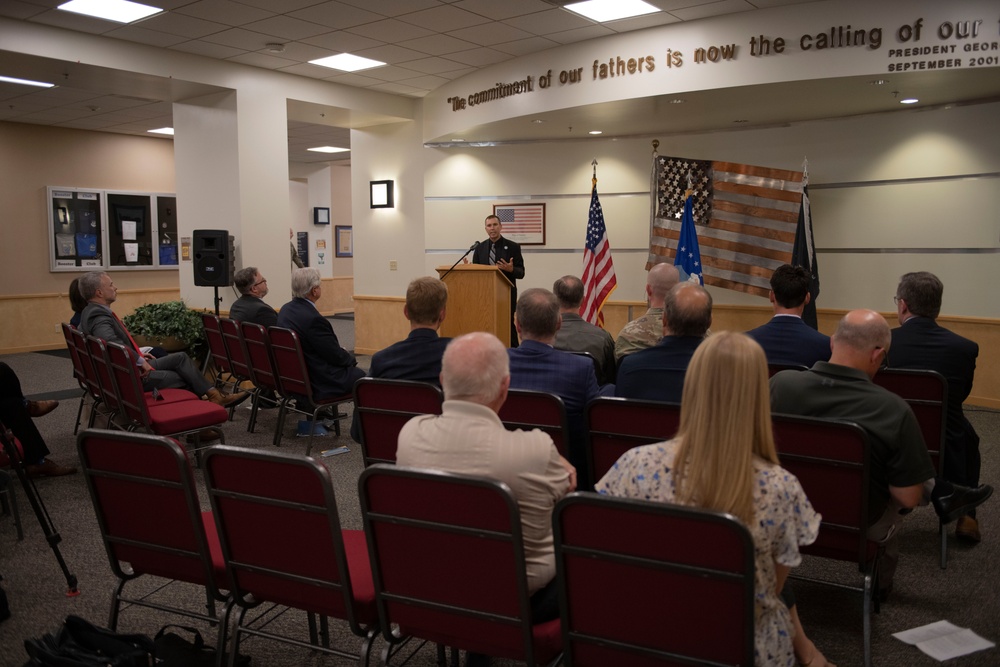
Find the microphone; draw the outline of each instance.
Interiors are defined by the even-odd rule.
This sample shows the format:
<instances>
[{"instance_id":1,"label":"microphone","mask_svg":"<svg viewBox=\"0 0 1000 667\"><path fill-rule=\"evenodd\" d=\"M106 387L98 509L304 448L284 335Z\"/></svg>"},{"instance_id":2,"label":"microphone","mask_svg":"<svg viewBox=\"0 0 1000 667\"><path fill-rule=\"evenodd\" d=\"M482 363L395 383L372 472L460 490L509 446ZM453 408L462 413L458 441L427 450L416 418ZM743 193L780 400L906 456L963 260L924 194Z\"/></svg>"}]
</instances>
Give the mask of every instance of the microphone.
<instances>
[{"instance_id":1,"label":"microphone","mask_svg":"<svg viewBox=\"0 0 1000 667\"><path fill-rule=\"evenodd\" d=\"M475 241L469 248L445 273L441 275L440 279L443 281L446 276L456 267L458 263L462 261L468 254L474 250L480 245L480 241Z\"/></svg>"}]
</instances>

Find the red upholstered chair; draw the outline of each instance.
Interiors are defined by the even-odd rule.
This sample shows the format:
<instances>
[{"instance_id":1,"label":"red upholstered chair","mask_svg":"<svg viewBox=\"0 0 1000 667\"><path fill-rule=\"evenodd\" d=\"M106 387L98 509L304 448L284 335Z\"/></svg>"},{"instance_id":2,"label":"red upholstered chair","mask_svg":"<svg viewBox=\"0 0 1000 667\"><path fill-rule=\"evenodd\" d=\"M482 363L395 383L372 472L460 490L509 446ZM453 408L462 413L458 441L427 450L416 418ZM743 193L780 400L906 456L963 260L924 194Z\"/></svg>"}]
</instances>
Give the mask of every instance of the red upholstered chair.
<instances>
[{"instance_id":1,"label":"red upholstered chair","mask_svg":"<svg viewBox=\"0 0 1000 667\"><path fill-rule=\"evenodd\" d=\"M371 559L376 598L383 636L391 644L384 657L387 664L409 636L460 649L535 664L555 665L561 658L560 624L558 619L532 626L519 511L508 487L495 480L380 464L365 469L359 481L359 494Z\"/></svg>"},{"instance_id":2,"label":"red upholstered chair","mask_svg":"<svg viewBox=\"0 0 1000 667\"><path fill-rule=\"evenodd\" d=\"M217 532L211 513L201 511L189 461L183 449L172 438L92 429L83 431L78 437L77 444L82 470L92 500L111 569L117 580L112 597L108 625L116 630L121 607L135 605L200 619L218 627L218 654L220 661L226 643L228 612L231 604L222 592L228 588ZM137 597L125 597L125 587L131 582L149 577L180 581L204 587L205 609L201 611L169 606L154 593ZM223 615L216 614L216 603L224 603Z\"/></svg>"},{"instance_id":3,"label":"red upholstered chair","mask_svg":"<svg viewBox=\"0 0 1000 667\"><path fill-rule=\"evenodd\" d=\"M86 348L94 373L97 389L101 398L100 403L107 418L106 428L110 428L115 425L113 420L120 407L116 389L107 354L105 341L91 336L86 336Z\"/></svg>"},{"instance_id":4,"label":"red upholstered chair","mask_svg":"<svg viewBox=\"0 0 1000 667\"><path fill-rule=\"evenodd\" d=\"M209 401L203 401L190 392L186 392L188 399L184 400L182 390L174 390L173 396L179 397L179 400L156 400L143 392L138 370L126 347L109 341L106 345L107 356L117 393L122 416L128 420L127 430L143 429L151 434L175 437L186 435L192 436L196 450L200 444L200 433L207 429L219 426L228 420L227 409ZM219 430L220 439L224 440L224 434Z\"/></svg>"},{"instance_id":5,"label":"red upholstered chair","mask_svg":"<svg viewBox=\"0 0 1000 667\"><path fill-rule=\"evenodd\" d=\"M270 344L266 329L261 325L250 322L240 322L239 327L245 348L250 377L256 389L252 398L252 407L251 416L247 427L249 432L254 432L261 401L273 402L261 394L261 390L270 389L273 395L278 395L279 389Z\"/></svg>"},{"instance_id":6,"label":"red upholstered chair","mask_svg":"<svg viewBox=\"0 0 1000 667\"><path fill-rule=\"evenodd\" d=\"M869 444L866 431L854 423L834 420L773 414L774 435L782 467L797 477L815 510L823 516L817 541L800 549L804 555L856 563L861 575L860 585L853 586L821 579L812 579L793 573L792 577L827 584L860 592L862 597L864 661L866 666L871 665L871 648L870 633L872 604L878 612L878 598L873 593L878 571L878 546L868 539Z\"/></svg>"},{"instance_id":7,"label":"red upholstered chair","mask_svg":"<svg viewBox=\"0 0 1000 667\"><path fill-rule=\"evenodd\" d=\"M81 422L82 413L85 402L90 393L82 360L80 358L79 352L73 339L73 332L75 328L66 323L62 323L61 327L66 344L70 354L73 365L73 373L82 391L79 402L77 416L74 428L74 436L78 433Z\"/></svg>"},{"instance_id":8,"label":"red upholstered chair","mask_svg":"<svg viewBox=\"0 0 1000 667\"><path fill-rule=\"evenodd\" d=\"M507 398L499 412L499 416L507 430L529 430L537 428L548 434L552 439L560 455L568 459L568 424L565 406L561 398L555 394L539 391L520 389L509 389Z\"/></svg>"},{"instance_id":9,"label":"red upholstered chair","mask_svg":"<svg viewBox=\"0 0 1000 667\"><path fill-rule=\"evenodd\" d=\"M236 655L243 635L261 636L357 660L359 665L366 665L378 627L369 557L364 534L361 530L341 530L333 487L327 468L310 458L217 445L208 449L204 456L205 480L216 521L227 573L237 610L232 652ZM308 643L263 629L276 606L305 610L309 619L310 639ZM351 631L362 639L359 653L331 647L326 639L326 617L345 619ZM324 644L317 642L314 618L321 616ZM266 606L273 607L259 614L254 622L247 622L248 610L262 610Z\"/></svg>"},{"instance_id":10,"label":"red upholstered chair","mask_svg":"<svg viewBox=\"0 0 1000 667\"><path fill-rule=\"evenodd\" d=\"M945 377L933 370L897 369L881 369L873 379L874 383L896 394L905 400L913 411L919 424L929 455L938 474L942 475L946 438L948 382ZM945 570L947 563L947 526L943 521L939 521L940 557L940 567Z\"/></svg>"},{"instance_id":11,"label":"red upholstered chair","mask_svg":"<svg viewBox=\"0 0 1000 667\"><path fill-rule=\"evenodd\" d=\"M730 514L664 503L606 497L588 493L574 493L559 501L553 514L554 535L564 648L564 665L571 667L690 665L754 665L754 544L746 526Z\"/></svg>"},{"instance_id":12,"label":"red upholstered chair","mask_svg":"<svg viewBox=\"0 0 1000 667\"><path fill-rule=\"evenodd\" d=\"M294 330L278 327L268 327L268 334L279 388L282 399L280 406L274 442L275 446L280 446L285 419L289 411L309 416L315 424L321 412L332 411L336 435L340 436L340 419L346 417L337 414L336 406L353 400L353 393L320 399L313 396L309 373L298 334ZM315 429L312 429L307 440L306 455L311 452ZM298 405L304 399L306 408ZM296 406L291 405L292 400L296 400Z\"/></svg>"},{"instance_id":13,"label":"red upholstered chair","mask_svg":"<svg viewBox=\"0 0 1000 667\"><path fill-rule=\"evenodd\" d=\"M626 451L637 446L669 440L676 434L680 420L680 408L678 404L611 397L600 397L591 401L586 408L586 416L588 432L588 457L593 479L589 481L591 489Z\"/></svg>"},{"instance_id":14,"label":"red upholstered chair","mask_svg":"<svg viewBox=\"0 0 1000 667\"><path fill-rule=\"evenodd\" d=\"M212 313L204 312L200 314L209 350L209 355L215 367L215 385L217 389L235 390L235 383L232 378L231 364L219 321L219 317Z\"/></svg>"},{"instance_id":15,"label":"red upholstered chair","mask_svg":"<svg viewBox=\"0 0 1000 667\"><path fill-rule=\"evenodd\" d=\"M443 399L441 389L429 383L373 378L361 378L354 387L355 417L360 422L361 444L365 466L377 463L395 463L396 451L399 432L405 423L415 416L426 414L441 414Z\"/></svg>"}]
</instances>

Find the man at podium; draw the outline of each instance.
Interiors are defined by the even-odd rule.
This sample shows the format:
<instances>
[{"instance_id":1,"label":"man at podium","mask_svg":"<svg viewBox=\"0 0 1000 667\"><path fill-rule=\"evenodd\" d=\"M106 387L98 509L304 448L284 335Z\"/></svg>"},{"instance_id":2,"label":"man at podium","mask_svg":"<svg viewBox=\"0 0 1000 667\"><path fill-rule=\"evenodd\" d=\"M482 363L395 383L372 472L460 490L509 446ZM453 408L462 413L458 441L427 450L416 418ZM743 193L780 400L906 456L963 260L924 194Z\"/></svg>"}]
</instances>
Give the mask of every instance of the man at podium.
<instances>
[{"instance_id":1,"label":"man at podium","mask_svg":"<svg viewBox=\"0 0 1000 667\"><path fill-rule=\"evenodd\" d=\"M481 243L474 249L472 263L482 265L496 265L512 283L510 304L516 304L517 300L516 280L525 276L524 262L519 244L503 237L502 232L502 223L497 215L491 215L485 218L485 227L488 237L485 241ZM511 328L511 347L518 347L518 338L514 327L512 311Z\"/></svg>"}]
</instances>

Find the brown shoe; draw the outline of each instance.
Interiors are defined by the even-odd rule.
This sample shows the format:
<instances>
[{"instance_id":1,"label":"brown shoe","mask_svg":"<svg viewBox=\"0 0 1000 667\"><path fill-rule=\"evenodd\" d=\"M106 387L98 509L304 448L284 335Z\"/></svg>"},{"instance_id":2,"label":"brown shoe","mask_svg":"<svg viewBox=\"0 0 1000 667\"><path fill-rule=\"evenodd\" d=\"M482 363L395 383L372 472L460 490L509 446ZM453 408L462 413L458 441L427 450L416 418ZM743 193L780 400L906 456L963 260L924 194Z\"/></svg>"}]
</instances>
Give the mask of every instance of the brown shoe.
<instances>
[{"instance_id":1,"label":"brown shoe","mask_svg":"<svg viewBox=\"0 0 1000 667\"><path fill-rule=\"evenodd\" d=\"M77 472L77 467L63 466L56 463L50 459L46 458L41 464L35 464L24 466L29 477L55 477L73 474Z\"/></svg>"},{"instance_id":2,"label":"brown shoe","mask_svg":"<svg viewBox=\"0 0 1000 667\"><path fill-rule=\"evenodd\" d=\"M59 405L59 401L53 400L45 400L41 401L29 401L27 407L29 415L33 418L41 417L51 412Z\"/></svg>"},{"instance_id":3,"label":"brown shoe","mask_svg":"<svg viewBox=\"0 0 1000 667\"><path fill-rule=\"evenodd\" d=\"M222 434L218 429L212 428L202 430L198 434L198 442L201 444L205 444L222 439ZM188 443L193 444L195 443L195 435L192 434L187 436Z\"/></svg>"},{"instance_id":4,"label":"brown shoe","mask_svg":"<svg viewBox=\"0 0 1000 667\"><path fill-rule=\"evenodd\" d=\"M959 540L967 543L976 544L981 543L981 535L977 520L970 516L963 516L958 519L956 530L956 536Z\"/></svg>"},{"instance_id":5,"label":"brown shoe","mask_svg":"<svg viewBox=\"0 0 1000 667\"><path fill-rule=\"evenodd\" d=\"M225 408L233 407L241 403L250 396L250 392L244 392L225 394L216 389L211 389L207 395L207 400Z\"/></svg>"}]
</instances>

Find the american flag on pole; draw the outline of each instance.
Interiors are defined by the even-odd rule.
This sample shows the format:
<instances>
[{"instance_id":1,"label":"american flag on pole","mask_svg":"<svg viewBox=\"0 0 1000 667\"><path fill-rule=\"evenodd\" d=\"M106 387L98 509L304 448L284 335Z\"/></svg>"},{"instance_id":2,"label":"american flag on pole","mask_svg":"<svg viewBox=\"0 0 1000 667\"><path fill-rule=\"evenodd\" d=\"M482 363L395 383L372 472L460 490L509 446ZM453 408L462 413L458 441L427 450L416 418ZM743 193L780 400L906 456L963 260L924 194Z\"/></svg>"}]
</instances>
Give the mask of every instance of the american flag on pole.
<instances>
[{"instance_id":1,"label":"american flag on pole","mask_svg":"<svg viewBox=\"0 0 1000 667\"><path fill-rule=\"evenodd\" d=\"M774 269L791 261L802 198L802 172L724 162L704 161L657 155L654 159L655 188L653 214L650 230L650 248L647 267L676 255L689 179L692 191L692 212L700 245L704 283L766 297L770 289L769 280Z\"/></svg>"},{"instance_id":2,"label":"american flag on pole","mask_svg":"<svg viewBox=\"0 0 1000 667\"><path fill-rule=\"evenodd\" d=\"M581 305L580 316L590 323L603 327L604 320L602 310L603 305L617 286L617 282L603 213L598 196L595 177L593 181L592 193L584 253L584 267L582 280L584 287L584 299Z\"/></svg>"}]
</instances>

